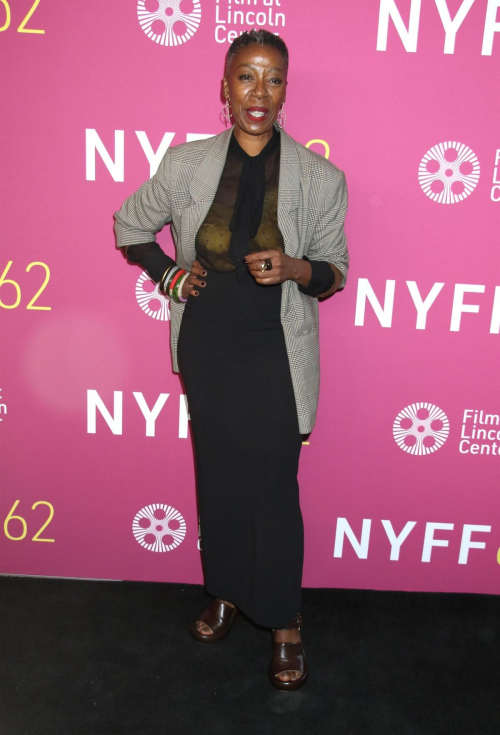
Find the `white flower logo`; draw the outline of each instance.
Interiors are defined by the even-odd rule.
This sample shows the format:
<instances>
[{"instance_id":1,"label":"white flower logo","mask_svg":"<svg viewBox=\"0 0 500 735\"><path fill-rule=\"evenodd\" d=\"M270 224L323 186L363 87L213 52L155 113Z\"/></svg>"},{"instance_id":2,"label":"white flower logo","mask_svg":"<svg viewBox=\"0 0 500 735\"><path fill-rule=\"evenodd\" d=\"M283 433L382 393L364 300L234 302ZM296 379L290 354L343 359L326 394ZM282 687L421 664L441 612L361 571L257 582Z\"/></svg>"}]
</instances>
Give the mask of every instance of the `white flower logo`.
<instances>
[{"instance_id":1,"label":"white flower logo","mask_svg":"<svg viewBox=\"0 0 500 735\"><path fill-rule=\"evenodd\" d=\"M159 284L155 284L145 271L139 277L136 284L135 293L137 301L142 310L149 316L155 319L163 321L168 321L170 316L170 308L168 298L159 292Z\"/></svg>"},{"instance_id":2,"label":"white flower logo","mask_svg":"<svg viewBox=\"0 0 500 735\"><path fill-rule=\"evenodd\" d=\"M420 163L418 173L419 182L425 194L436 202L444 204L452 204L462 201L472 193L478 183L480 171L479 161L473 151L463 144L456 142L447 142L436 145L425 154Z\"/></svg>"},{"instance_id":3,"label":"white flower logo","mask_svg":"<svg viewBox=\"0 0 500 735\"><path fill-rule=\"evenodd\" d=\"M435 405L428 403L415 403L404 408L397 416L393 425L393 434L396 442L403 451L416 455L430 454L438 450L445 442L449 434L449 421L443 411Z\"/></svg>"},{"instance_id":4,"label":"white flower logo","mask_svg":"<svg viewBox=\"0 0 500 735\"><path fill-rule=\"evenodd\" d=\"M179 546L185 537L186 531L186 523L180 512L170 506L162 504L151 504L141 509L136 515L133 521L132 528L135 537L139 544L148 550L155 552L168 552Z\"/></svg>"},{"instance_id":5,"label":"white flower logo","mask_svg":"<svg viewBox=\"0 0 500 735\"><path fill-rule=\"evenodd\" d=\"M157 0L159 8L155 11L151 11L146 8L146 0L138 0L137 11L139 22L143 30L150 39L156 43L165 46L177 46L186 42L193 36L199 26L201 18L201 6L199 0L192 0L192 12L182 12L181 7L183 0Z\"/></svg>"}]
</instances>

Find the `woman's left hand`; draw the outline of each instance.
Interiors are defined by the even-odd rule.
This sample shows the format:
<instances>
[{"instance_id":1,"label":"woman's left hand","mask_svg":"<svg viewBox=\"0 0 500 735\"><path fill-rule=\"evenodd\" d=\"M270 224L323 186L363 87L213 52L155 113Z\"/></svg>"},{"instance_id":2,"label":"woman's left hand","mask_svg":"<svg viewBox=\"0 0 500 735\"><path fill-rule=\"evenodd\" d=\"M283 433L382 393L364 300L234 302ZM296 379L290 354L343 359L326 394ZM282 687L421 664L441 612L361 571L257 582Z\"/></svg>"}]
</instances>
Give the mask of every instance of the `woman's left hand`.
<instances>
[{"instance_id":1,"label":"woman's left hand","mask_svg":"<svg viewBox=\"0 0 500 735\"><path fill-rule=\"evenodd\" d=\"M269 250L252 253L247 255L244 260L248 267L250 273L258 283L265 285L277 284L287 280L296 280L298 275L297 262L302 262L307 267L306 261L300 261L279 250ZM263 269L266 259L270 259L272 263L272 269ZM309 278L310 276L310 265L309 267Z\"/></svg>"}]
</instances>

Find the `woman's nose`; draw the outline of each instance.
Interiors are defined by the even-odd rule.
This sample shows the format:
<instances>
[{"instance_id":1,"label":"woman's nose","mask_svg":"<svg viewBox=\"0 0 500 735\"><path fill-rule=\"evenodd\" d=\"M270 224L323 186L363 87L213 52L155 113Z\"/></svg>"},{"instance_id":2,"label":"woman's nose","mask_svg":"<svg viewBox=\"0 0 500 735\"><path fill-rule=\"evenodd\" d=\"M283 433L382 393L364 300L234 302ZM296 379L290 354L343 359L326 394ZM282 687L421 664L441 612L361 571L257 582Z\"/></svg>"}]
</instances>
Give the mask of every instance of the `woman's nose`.
<instances>
[{"instance_id":1,"label":"woman's nose","mask_svg":"<svg viewBox=\"0 0 500 735\"><path fill-rule=\"evenodd\" d=\"M267 92L264 80L258 79L257 79L254 86L253 93L255 96L261 98L266 96Z\"/></svg>"}]
</instances>

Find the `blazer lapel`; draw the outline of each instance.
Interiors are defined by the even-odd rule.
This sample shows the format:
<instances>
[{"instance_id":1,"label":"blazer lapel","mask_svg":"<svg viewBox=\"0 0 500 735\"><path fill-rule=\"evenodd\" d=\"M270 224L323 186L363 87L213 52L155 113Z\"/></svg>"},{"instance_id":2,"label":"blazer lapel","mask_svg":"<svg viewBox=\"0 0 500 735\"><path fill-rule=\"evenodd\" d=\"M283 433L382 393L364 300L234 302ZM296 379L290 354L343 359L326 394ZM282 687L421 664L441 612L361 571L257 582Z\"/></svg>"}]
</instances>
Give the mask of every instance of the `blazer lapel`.
<instances>
[{"instance_id":1,"label":"blazer lapel","mask_svg":"<svg viewBox=\"0 0 500 735\"><path fill-rule=\"evenodd\" d=\"M183 218L186 216L185 225L182 229L184 233L182 250L187 263L191 264L196 257L195 242L196 234L206 217L214 199L225 164L229 144L233 128L231 128L214 137L213 142L196 169L189 185L189 192L193 202L185 212Z\"/></svg>"},{"instance_id":2,"label":"blazer lapel","mask_svg":"<svg viewBox=\"0 0 500 735\"><path fill-rule=\"evenodd\" d=\"M212 145L207 151L195 171L189 187L189 191L194 203L209 200L212 202L215 196L225 163L233 127L214 137Z\"/></svg>"},{"instance_id":3,"label":"blazer lapel","mask_svg":"<svg viewBox=\"0 0 500 735\"><path fill-rule=\"evenodd\" d=\"M300 201L300 164L296 148L293 140L284 130L280 130L281 138L280 168L278 198L278 224L284 240L285 252L289 255L296 257L298 246L298 234L296 230L296 221L294 213L299 207Z\"/></svg>"}]
</instances>

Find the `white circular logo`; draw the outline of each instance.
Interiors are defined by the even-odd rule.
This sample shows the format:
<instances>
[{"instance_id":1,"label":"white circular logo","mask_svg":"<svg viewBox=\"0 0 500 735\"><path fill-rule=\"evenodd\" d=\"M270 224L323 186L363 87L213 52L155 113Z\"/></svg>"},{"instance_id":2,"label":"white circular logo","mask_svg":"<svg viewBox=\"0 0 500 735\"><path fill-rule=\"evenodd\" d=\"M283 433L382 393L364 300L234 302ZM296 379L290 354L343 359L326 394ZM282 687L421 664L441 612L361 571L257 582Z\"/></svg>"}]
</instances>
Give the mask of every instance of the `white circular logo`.
<instances>
[{"instance_id":1,"label":"white circular logo","mask_svg":"<svg viewBox=\"0 0 500 735\"><path fill-rule=\"evenodd\" d=\"M452 204L463 200L471 194L478 183L480 172L480 167L478 159L472 150L463 144L456 142L445 142L437 145L430 149L421 160L418 173L419 181L424 193L434 201L445 204Z\"/></svg>"},{"instance_id":2,"label":"white circular logo","mask_svg":"<svg viewBox=\"0 0 500 735\"><path fill-rule=\"evenodd\" d=\"M396 442L401 449L410 454L419 455L429 454L438 450L445 442L449 434L449 422L444 412L435 405L428 403L415 403L404 408L397 416L393 425L393 434Z\"/></svg>"},{"instance_id":3,"label":"white circular logo","mask_svg":"<svg viewBox=\"0 0 500 735\"><path fill-rule=\"evenodd\" d=\"M145 270L139 277L136 284L135 293L137 301L142 310L149 316L155 319L168 322L170 313L169 301L167 297L160 293L159 288L159 284L155 284L150 278Z\"/></svg>"},{"instance_id":4,"label":"white circular logo","mask_svg":"<svg viewBox=\"0 0 500 735\"><path fill-rule=\"evenodd\" d=\"M186 523L180 512L170 506L163 504L151 504L141 509L136 515L133 521L132 528L135 537L139 544L150 551L159 552L167 552L179 546L184 539L186 532Z\"/></svg>"},{"instance_id":5,"label":"white circular logo","mask_svg":"<svg viewBox=\"0 0 500 735\"><path fill-rule=\"evenodd\" d=\"M139 22L143 30L150 39L156 43L165 46L177 46L189 40L199 27L201 16L201 6L199 0L156 0L158 7L156 11L148 10L146 5L155 5L154 0L138 0L137 11ZM180 6L190 1L191 7L190 12L183 12Z\"/></svg>"}]
</instances>

